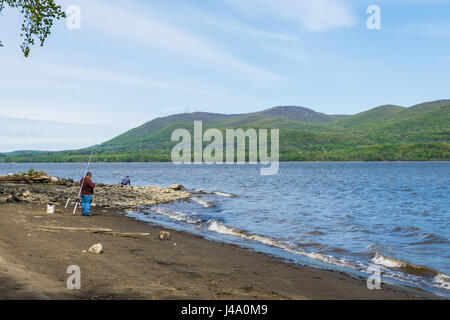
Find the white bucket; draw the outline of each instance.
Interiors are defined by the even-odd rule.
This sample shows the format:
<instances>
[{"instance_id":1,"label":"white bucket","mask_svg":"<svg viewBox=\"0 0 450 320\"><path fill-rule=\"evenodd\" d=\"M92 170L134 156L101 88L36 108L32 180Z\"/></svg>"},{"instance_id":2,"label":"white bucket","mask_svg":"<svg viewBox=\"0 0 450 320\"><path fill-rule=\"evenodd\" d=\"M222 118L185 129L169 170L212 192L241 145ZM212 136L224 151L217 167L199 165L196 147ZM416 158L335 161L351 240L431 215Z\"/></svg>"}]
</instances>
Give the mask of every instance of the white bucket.
<instances>
[{"instance_id":1,"label":"white bucket","mask_svg":"<svg viewBox=\"0 0 450 320\"><path fill-rule=\"evenodd\" d=\"M47 214L53 214L55 211L55 205L47 204Z\"/></svg>"}]
</instances>

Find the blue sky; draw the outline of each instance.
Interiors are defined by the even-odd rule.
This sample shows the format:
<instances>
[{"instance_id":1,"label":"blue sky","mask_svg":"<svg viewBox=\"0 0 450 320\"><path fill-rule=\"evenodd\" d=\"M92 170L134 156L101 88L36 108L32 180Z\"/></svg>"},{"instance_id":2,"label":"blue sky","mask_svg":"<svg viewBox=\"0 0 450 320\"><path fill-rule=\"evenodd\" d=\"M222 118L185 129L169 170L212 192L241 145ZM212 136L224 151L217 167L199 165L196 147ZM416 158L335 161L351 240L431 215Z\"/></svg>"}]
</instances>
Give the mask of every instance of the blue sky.
<instances>
[{"instance_id":1,"label":"blue sky","mask_svg":"<svg viewBox=\"0 0 450 320\"><path fill-rule=\"evenodd\" d=\"M40 140L40 129L34 130L33 139L4 132L0 135L0 152L21 149L65 149L79 147L102 141L156 117L182 112L189 103L191 111L230 113L252 112L279 105L299 105L330 114L353 114L386 103L408 106L425 101L450 98L450 1L438 0L276 0L258 0L172 1L56 0L65 8L74 4L81 8L81 30L69 30L64 22L58 22L43 48L34 47L28 59L24 58L20 50L20 18L14 11L5 10L0 18L0 38L5 46L0 49L0 117L45 120L46 127L56 124L54 141L49 133ZM376 4L381 8L382 30L367 30L367 6ZM84 136L77 141L72 130L61 131L60 122L79 124ZM92 124L100 125L97 130L92 130Z\"/></svg>"}]
</instances>

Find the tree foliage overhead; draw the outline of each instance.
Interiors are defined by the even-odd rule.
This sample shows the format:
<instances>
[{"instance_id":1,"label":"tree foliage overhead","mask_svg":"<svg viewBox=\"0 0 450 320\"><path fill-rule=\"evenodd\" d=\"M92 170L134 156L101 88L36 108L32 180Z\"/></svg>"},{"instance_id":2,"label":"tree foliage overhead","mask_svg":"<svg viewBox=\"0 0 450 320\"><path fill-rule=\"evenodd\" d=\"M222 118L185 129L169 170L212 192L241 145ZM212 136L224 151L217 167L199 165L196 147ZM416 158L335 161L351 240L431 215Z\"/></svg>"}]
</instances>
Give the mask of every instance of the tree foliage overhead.
<instances>
[{"instance_id":1,"label":"tree foliage overhead","mask_svg":"<svg viewBox=\"0 0 450 320\"><path fill-rule=\"evenodd\" d=\"M18 9L22 16L21 36L23 41L21 48L26 58L29 55L30 49L34 44L35 38L39 40L41 46L43 46L45 40L51 32L50 31L55 19L59 20L59 19L67 17L60 6L56 4L54 0L0 0L0 14L6 6ZM0 40L0 47L2 44Z\"/></svg>"}]
</instances>

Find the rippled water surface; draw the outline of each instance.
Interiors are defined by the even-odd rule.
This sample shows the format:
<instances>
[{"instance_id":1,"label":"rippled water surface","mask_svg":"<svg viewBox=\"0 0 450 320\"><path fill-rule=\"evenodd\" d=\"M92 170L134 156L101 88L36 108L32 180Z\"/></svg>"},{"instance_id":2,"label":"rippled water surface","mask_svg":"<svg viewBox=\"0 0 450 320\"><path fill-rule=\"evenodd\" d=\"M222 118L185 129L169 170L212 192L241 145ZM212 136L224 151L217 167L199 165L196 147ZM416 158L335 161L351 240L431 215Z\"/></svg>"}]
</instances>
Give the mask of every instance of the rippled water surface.
<instances>
[{"instance_id":1,"label":"rippled water surface","mask_svg":"<svg viewBox=\"0 0 450 320\"><path fill-rule=\"evenodd\" d=\"M345 163L281 163L279 175L261 177L258 165L186 165L178 166L168 163L95 163L90 167L94 175L93 180L108 183L118 183L125 174L131 174L133 184L142 185L148 184L165 185L180 183L195 193L191 200L156 206L128 213L137 218L159 224L200 234L212 239L231 242L285 258L299 263L328 268L335 268L358 274L364 273L370 265L379 266L385 280L418 286L446 295L450 292L450 200L449 193L450 162L406 163ZM56 176L79 178L80 172L85 164L0 164L0 172L5 173L32 168L44 170Z\"/></svg>"}]
</instances>

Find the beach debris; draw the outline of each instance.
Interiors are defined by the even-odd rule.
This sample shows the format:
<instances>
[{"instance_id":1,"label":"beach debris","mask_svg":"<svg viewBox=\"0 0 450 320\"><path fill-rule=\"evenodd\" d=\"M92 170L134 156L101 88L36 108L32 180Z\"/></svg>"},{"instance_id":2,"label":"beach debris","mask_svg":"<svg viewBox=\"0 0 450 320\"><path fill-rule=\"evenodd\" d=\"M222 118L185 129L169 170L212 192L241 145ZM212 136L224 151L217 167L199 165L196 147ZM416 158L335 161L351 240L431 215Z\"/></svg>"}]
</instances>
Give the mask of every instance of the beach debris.
<instances>
[{"instance_id":1,"label":"beach debris","mask_svg":"<svg viewBox=\"0 0 450 320\"><path fill-rule=\"evenodd\" d=\"M48 203L47 206L47 214L51 214L55 213L55 205Z\"/></svg>"},{"instance_id":2,"label":"beach debris","mask_svg":"<svg viewBox=\"0 0 450 320\"><path fill-rule=\"evenodd\" d=\"M112 230L108 228L87 228L69 227L65 227L47 226L41 226L41 228L48 229L58 230L71 231L82 231L92 233L101 233L112 232Z\"/></svg>"},{"instance_id":3,"label":"beach debris","mask_svg":"<svg viewBox=\"0 0 450 320\"><path fill-rule=\"evenodd\" d=\"M165 231L161 231L159 235L159 239L162 240L167 240L171 239L171 234L169 232Z\"/></svg>"},{"instance_id":4,"label":"beach debris","mask_svg":"<svg viewBox=\"0 0 450 320\"><path fill-rule=\"evenodd\" d=\"M88 228L66 227L44 226L40 227L44 229L59 230L69 231L73 232L76 231L92 233L106 234L108 235L124 237L143 237L150 236L150 233L140 233L120 232L114 231L108 228Z\"/></svg>"},{"instance_id":5,"label":"beach debris","mask_svg":"<svg viewBox=\"0 0 450 320\"><path fill-rule=\"evenodd\" d=\"M150 233L130 233L116 232L112 231L110 232L106 232L106 234L113 235L113 236L126 237L132 237L130 238L139 237L143 237L150 236Z\"/></svg>"},{"instance_id":6,"label":"beach debris","mask_svg":"<svg viewBox=\"0 0 450 320\"><path fill-rule=\"evenodd\" d=\"M99 244L96 244L90 247L88 250L90 252L98 254L102 254L103 252L103 248L102 244L98 243Z\"/></svg>"}]
</instances>

